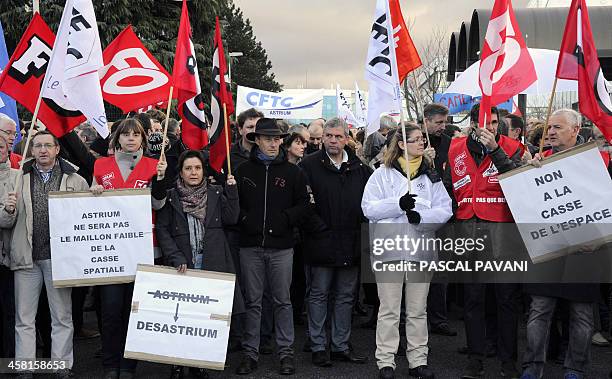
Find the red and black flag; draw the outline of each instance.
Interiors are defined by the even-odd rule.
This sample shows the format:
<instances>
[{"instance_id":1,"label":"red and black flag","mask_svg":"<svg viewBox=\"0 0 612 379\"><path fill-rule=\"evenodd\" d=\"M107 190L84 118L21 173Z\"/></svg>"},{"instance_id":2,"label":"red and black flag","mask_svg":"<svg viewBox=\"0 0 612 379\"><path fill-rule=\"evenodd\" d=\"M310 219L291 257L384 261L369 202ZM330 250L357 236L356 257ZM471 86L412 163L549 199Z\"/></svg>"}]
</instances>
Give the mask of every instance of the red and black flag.
<instances>
[{"instance_id":1,"label":"red and black flag","mask_svg":"<svg viewBox=\"0 0 612 379\"><path fill-rule=\"evenodd\" d=\"M610 98L606 80L603 76L594 41L586 4L585 0L573 0L570 7L560 51L556 75L559 79L578 80L579 108L581 113L588 118L600 129L607 140L612 140L612 102Z\"/></svg>"},{"instance_id":2,"label":"red and black flag","mask_svg":"<svg viewBox=\"0 0 612 379\"><path fill-rule=\"evenodd\" d=\"M173 71L173 83L174 87L177 91L178 105L178 112L182 120L182 139L184 143L189 149L200 150L208 144L207 122L204 109L204 99L202 95L196 60L196 56L192 39L192 34L188 14L186 0L183 0L181 17L178 35Z\"/></svg>"},{"instance_id":3,"label":"red and black flag","mask_svg":"<svg viewBox=\"0 0 612 379\"><path fill-rule=\"evenodd\" d=\"M226 132L225 128L230 126L225 124L226 119L224 114L223 105L225 105L227 113L227 120L229 120L229 115L234 112L234 105L231 93L228 89L226 80L227 66L221 36L219 19L217 16L214 43L211 94L211 106L212 122L209 130L210 146L210 166L219 173L228 154L227 146L231 144L230 130L227 130L228 143L226 145Z\"/></svg>"},{"instance_id":4,"label":"red and black flag","mask_svg":"<svg viewBox=\"0 0 612 379\"><path fill-rule=\"evenodd\" d=\"M55 40L54 34L39 13L35 13L16 48L7 65L0 76L0 91L10 96L33 113L43 84ZM43 98L40 107L37 118L56 136L61 136L87 119L79 110L64 109L51 99Z\"/></svg>"}]
</instances>

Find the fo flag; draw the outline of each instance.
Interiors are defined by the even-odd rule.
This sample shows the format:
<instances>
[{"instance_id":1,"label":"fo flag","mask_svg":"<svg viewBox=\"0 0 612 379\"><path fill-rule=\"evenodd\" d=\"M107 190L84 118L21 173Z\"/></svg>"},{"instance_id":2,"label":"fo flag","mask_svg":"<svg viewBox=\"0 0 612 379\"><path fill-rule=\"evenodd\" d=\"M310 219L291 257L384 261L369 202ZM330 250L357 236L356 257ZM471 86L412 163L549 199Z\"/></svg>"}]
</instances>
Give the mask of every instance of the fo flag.
<instances>
[{"instance_id":1,"label":"fo flag","mask_svg":"<svg viewBox=\"0 0 612 379\"><path fill-rule=\"evenodd\" d=\"M10 96L33 113L38 99L52 51L55 40L55 36L49 27L42 18L39 13L35 13L16 48L8 63L0 76L0 91ZM87 119L79 112L62 108L56 103L48 99L42 99L37 118L55 135L63 135L65 130L70 130Z\"/></svg>"},{"instance_id":2,"label":"fo flag","mask_svg":"<svg viewBox=\"0 0 612 379\"><path fill-rule=\"evenodd\" d=\"M192 36L186 1L183 0L182 9L175 56L173 72L173 85L177 91L178 105L178 112L182 120L182 140L189 149L199 150L208 144L207 124L204 109L204 104L197 67L196 56L192 40Z\"/></svg>"},{"instance_id":3,"label":"fo flag","mask_svg":"<svg viewBox=\"0 0 612 379\"><path fill-rule=\"evenodd\" d=\"M561 79L578 80L579 106L580 112L590 119L602 132L608 142L612 139L612 104L609 94L609 90L601 69L593 36L585 0L574 0L570 7L558 61L556 76Z\"/></svg>"},{"instance_id":4,"label":"fo flag","mask_svg":"<svg viewBox=\"0 0 612 379\"><path fill-rule=\"evenodd\" d=\"M226 146L226 133L229 140L231 132L228 125L226 125L223 110L225 104L228 118L234 111L234 105L231 94L227 86L227 68L221 36L219 18L216 16L216 26L214 40L214 44L211 93L211 107L212 121L209 132L210 140L210 166L218 172L220 172L224 162L229 153L226 148L231 143L230 139Z\"/></svg>"},{"instance_id":5,"label":"fo flag","mask_svg":"<svg viewBox=\"0 0 612 379\"><path fill-rule=\"evenodd\" d=\"M393 110L401 110L400 82L405 78L408 73L421 66L421 61L410 37L402 15L398 0L377 0L375 13L371 31L366 66L366 78L369 83L368 116L368 122L367 135L379 129L379 118L382 113L387 113Z\"/></svg>"},{"instance_id":6,"label":"fo flag","mask_svg":"<svg viewBox=\"0 0 612 379\"><path fill-rule=\"evenodd\" d=\"M104 65L100 40L94 8L91 0L68 0L65 5L59 27L57 37L47 69L44 82L42 97L62 108L82 112L103 138L107 137L109 133L100 84L98 72ZM58 137L70 131L70 128L55 128L53 124L46 126Z\"/></svg>"},{"instance_id":7,"label":"fo flag","mask_svg":"<svg viewBox=\"0 0 612 379\"><path fill-rule=\"evenodd\" d=\"M105 49L103 55L105 65L99 73L104 100L116 106L126 113L162 102L167 102L171 84L171 79L169 74L165 69L146 48L134 32L130 24Z\"/></svg>"},{"instance_id":8,"label":"fo flag","mask_svg":"<svg viewBox=\"0 0 612 379\"><path fill-rule=\"evenodd\" d=\"M500 104L527 88L537 80L534 64L526 46L513 10L511 0L496 0L492 12L486 33L481 55L479 77L479 83L482 93L482 97L479 118L479 125L484 128L484 119L491 121L490 111L491 104Z\"/></svg>"}]
</instances>

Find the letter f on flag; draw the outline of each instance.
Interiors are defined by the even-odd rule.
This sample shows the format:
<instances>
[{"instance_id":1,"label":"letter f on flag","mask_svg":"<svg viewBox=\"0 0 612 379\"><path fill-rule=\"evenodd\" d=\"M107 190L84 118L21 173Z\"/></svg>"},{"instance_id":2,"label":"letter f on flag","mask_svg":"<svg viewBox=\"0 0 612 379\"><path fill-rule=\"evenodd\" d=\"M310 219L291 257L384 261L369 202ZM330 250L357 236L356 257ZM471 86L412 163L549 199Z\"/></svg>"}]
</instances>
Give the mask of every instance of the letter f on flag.
<instances>
[{"instance_id":1,"label":"letter f on flag","mask_svg":"<svg viewBox=\"0 0 612 379\"><path fill-rule=\"evenodd\" d=\"M367 130L368 135L378 130L380 114L392 111L401 111L401 105L400 84L410 72L421 66L422 64L404 21L398 0L377 0L374 20L371 31L366 66L365 76L369 83L368 115L367 119L368 123Z\"/></svg>"},{"instance_id":2,"label":"letter f on flag","mask_svg":"<svg viewBox=\"0 0 612 379\"><path fill-rule=\"evenodd\" d=\"M496 0L487 29L480 59L479 84L482 92L482 97L479 118L479 126L484 127L485 119L490 122L491 118L490 113L491 104L499 104L518 94L527 88L537 80L534 64L526 46L513 10L511 0Z\"/></svg>"}]
</instances>

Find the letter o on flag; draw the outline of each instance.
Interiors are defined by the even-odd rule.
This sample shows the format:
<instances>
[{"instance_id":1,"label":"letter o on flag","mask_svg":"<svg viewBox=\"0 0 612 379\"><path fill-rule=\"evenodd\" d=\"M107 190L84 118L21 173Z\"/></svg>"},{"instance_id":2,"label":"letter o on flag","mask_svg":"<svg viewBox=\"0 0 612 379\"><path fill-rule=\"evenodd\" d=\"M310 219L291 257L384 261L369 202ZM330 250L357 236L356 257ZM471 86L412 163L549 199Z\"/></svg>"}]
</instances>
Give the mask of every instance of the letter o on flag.
<instances>
[{"instance_id":1,"label":"letter o on flag","mask_svg":"<svg viewBox=\"0 0 612 379\"><path fill-rule=\"evenodd\" d=\"M109 77L104 83L103 90L106 93L114 95L130 95L150 91L165 85L168 81L168 77L163 73L155 69L139 68L128 68L116 72ZM149 77L151 80L147 83L134 86L129 86L119 85L119 82L124 79L132 76Z\"/></svg>"}]
</instances>

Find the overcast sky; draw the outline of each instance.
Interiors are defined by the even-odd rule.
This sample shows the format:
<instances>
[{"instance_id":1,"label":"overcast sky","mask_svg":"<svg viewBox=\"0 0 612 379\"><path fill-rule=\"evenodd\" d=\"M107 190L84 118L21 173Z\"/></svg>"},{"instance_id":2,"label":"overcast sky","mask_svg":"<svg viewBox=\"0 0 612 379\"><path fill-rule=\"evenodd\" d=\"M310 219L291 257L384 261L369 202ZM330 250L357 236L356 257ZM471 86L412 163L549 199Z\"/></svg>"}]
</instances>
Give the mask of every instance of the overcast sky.
<instances>
[{"instance_id":1,"label":"overcast sky","mask_svg":"<svg viewBox=\"0 0 612 379\"><path fill-rule=\"evenodd\" d=\"M367 85L363 77L369 37L376 0L233 0L243 10L245 17L250 19L256 36L266 50L271 61L278 81L286 88L306 87L311 88L328 88L337 82L344 88L353 89L355 79L363 89L367 89ZM489 8L493 6L494 0L400 0L404 17L407 23L413 20L411 35L417 45L417 49L424 43L434 28L443 28L448 36L445 43L447 47L451 32L459 30L462 21L470 19L474 8ZM526 6L529 0L513 0L513 6L517 8Z\"/></svg>"}]
</instances>

